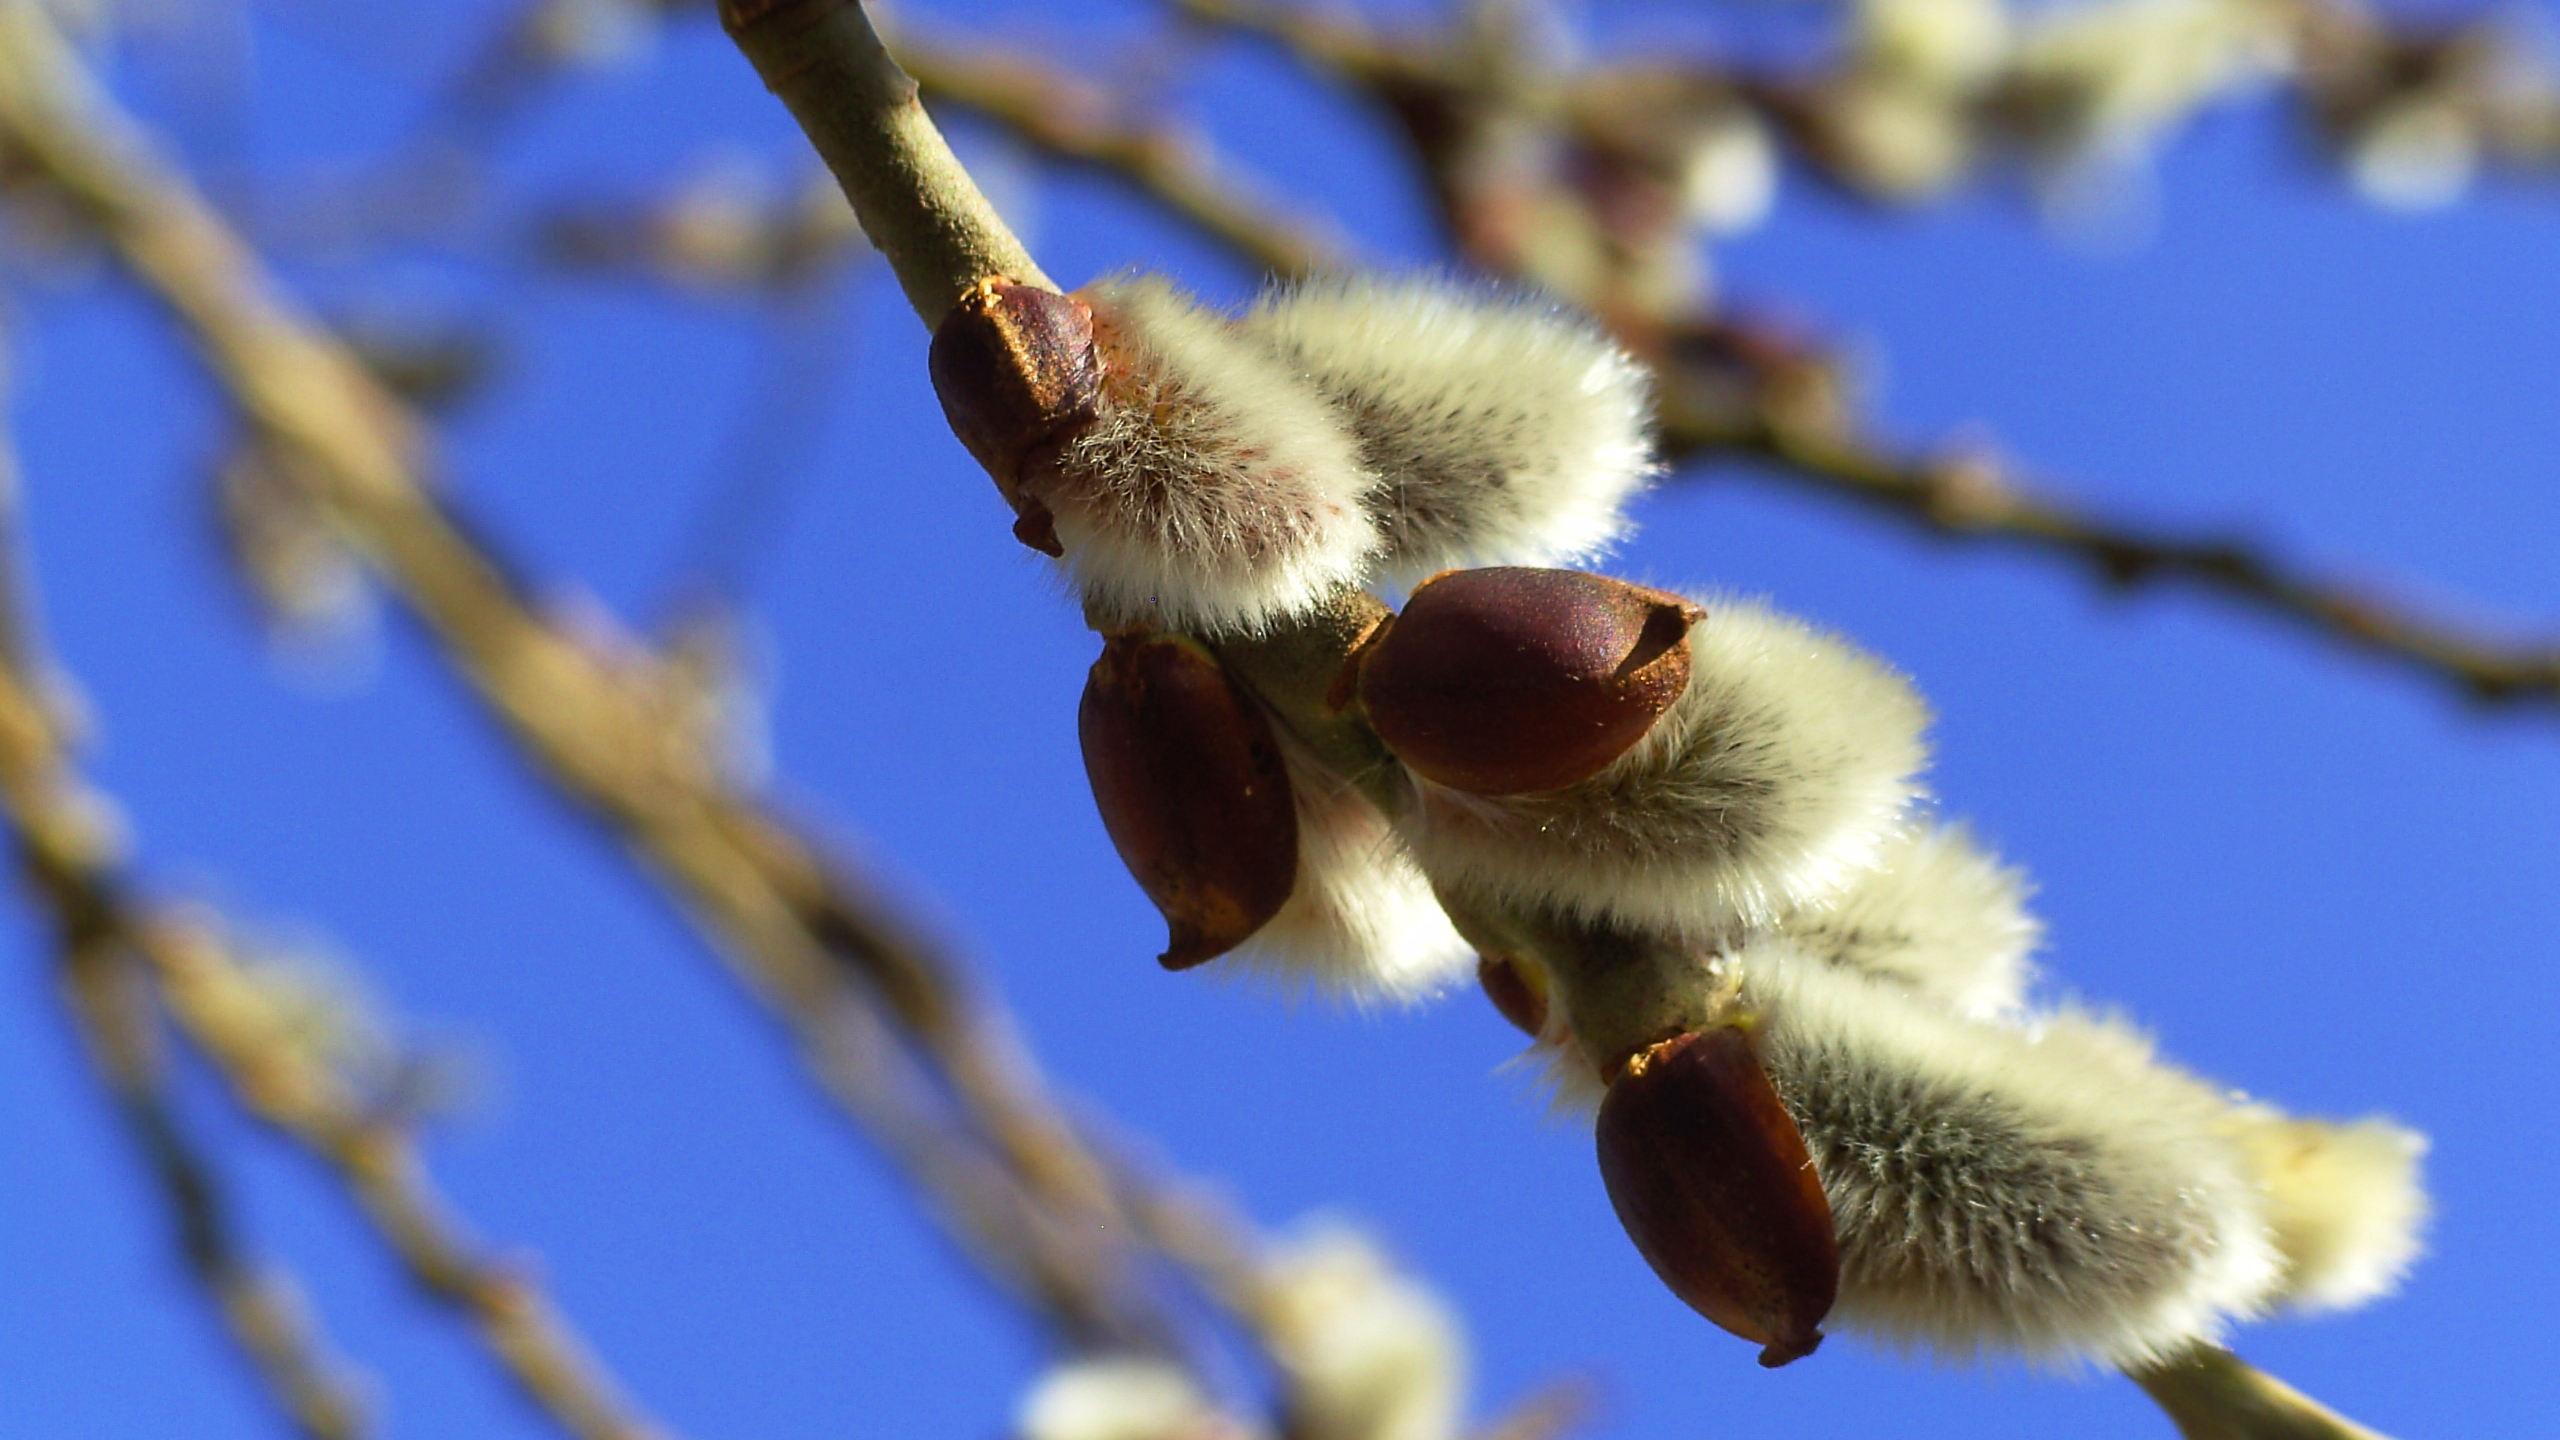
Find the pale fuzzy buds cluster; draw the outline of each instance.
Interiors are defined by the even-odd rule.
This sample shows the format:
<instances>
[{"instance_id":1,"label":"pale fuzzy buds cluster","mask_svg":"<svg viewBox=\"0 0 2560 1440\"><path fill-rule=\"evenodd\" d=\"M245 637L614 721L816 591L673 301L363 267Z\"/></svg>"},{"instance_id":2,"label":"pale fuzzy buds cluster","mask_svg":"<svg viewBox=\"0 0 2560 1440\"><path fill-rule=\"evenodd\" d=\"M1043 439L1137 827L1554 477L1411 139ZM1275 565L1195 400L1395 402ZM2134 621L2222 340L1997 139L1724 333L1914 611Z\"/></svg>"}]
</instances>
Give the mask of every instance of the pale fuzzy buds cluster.
<instances>
[{"instance_id":1,"label":"pale fuzzy buds cluster","mask_svg":"<svg viewBox=\"0 0 2560 1440\"><path fill-rule=\"evenodd\" d=\"M1473 571L1435 578L1361 654L1358 689L1381 738L1405 763L1409 798L1399 823L1417 861L1486 953L1481 975L1498 1008L1538 1038L1566 1095L1598 1103L1601 1171L1622 1222L1667 1285L1715 1323L1762 1344L1764 1365L1812 1353L1825 1317L1885 1342L1949 1355L2140 1366L2271 1309L2352 1303L2384 1290L2413 1254L2423 1213L2412 1136L2380 1122L2337 1128L2252 1110L2153 1056L2147 1040L2118 1024L2026 1003L2037 932L2020 879L1962 832L1919 813L1922 707L1897 676L1843 643L1757 606L1547 572ZM1618 751L1593 769L1578 736ZM1669 691L1628 682L1676 673Z\"/></svg>"},{"instance_id":2,"label":"pale fuzzy buds cluster","mask_svg":"<svg viewBox=\"0 0 2560 1440\"><path fill-rule=\"evenodd\" d=\"M1626 530L1622 504L1655 472L1644 372L1590 324L1528 300L1432 278L1339 277L1269 293L1239 319L1202 308L1157 276L1100 280L1069 297L993 281L966 296L934 338L933 376L951 422L1018 512L1017 537L1059 558L1091 621L1113 639L1086 692L1085 759L1115 844L1172 925L1164 962L1177 969L1229 951L1284 980L1357 996L1418 997L1462 974L1468 953L1363 780L1277 738L1200 644L1266 636L1361 588L1403 584L1452 562L1587 554Z\"/></svg>"},{"instance_id":3,"label":"pale fuzzy buds cluster","mask_svg":"<svg viewBox=\"0 0 2560 1440\"><path fill-rule=\"evenodd\" d=\"M985 286L935 336L935 379L955 425L1016 507L1019 536L1062 555L1106 644L1081 712L1086 763L1112 840L1170 924L1170 968L1223 956L1336 992L1413 999L1442 987L1475 951L1485 993L1535 1041L1565 1101L1594 1104L1601 1176L1625 1229L1672 1292L1782 1365L1815 1352L1825 1322L1946 1356L2141 1366L2269 1311L2345 1307L2387 1291L2415 1255L2426 1212L2415 1136L2382 1120L2340 1125L2286 1118L2165 1063L2123 1023L2029 1003L2037 928L2020 877L1927 807L1924 703L1896 671L1839 637L1747 599L1661 591L1592 574L1499 565L1424 577L1397 614L1367 593L1447 564L1581 555L1619 533L1621 502L1652 472L1638 371L1604 339L1532 305L1436 281L1339 278L1273 294L1237 320L1202 311L1157 279L1111 280L1072 297ZM1407 1440L1446 1429L1443 1346L1422 1310L1332 1279L1307 1294L1369 1297L1303 1325L1303 1352L1278 1356L1342 1432ZM1963 46L1922 25L1896 41L1897 64L1925 69ZM1970 10L1875 6L1874 15L1963 20Z\"/></svg>"}]
</instances>

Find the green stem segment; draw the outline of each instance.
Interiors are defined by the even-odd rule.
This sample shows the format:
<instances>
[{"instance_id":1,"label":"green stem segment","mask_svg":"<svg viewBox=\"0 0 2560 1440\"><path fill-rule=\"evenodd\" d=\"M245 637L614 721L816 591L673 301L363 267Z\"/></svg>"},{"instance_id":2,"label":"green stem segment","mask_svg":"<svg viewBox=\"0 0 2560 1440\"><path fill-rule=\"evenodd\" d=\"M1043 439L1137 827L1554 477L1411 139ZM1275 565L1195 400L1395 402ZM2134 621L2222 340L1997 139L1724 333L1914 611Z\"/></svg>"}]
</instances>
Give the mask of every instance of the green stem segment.
<instances>
[{"instance_id":1,"label":"green stem segment","mask_svg":"<svg viewBox=\"0 0 2560 1440\"><path fill-rule=\"evenodd\" d=\"M720 0L723 26L772 92L783 101L837 179L870 242L888 259L915 313L932 329L971 288L990 278L1056 289L965 171L921 103L917 85L890 56L867 14L855 0Z\"/></svg>"},{"instance_id":2,"label":"green stem segment","mask_svg":"<svg viewBox=\"0 0 2560 1440\"><path fill-rule=\"evenodd\" d=\"M2274 1378L2255 1369L2224 1348L2199 1345L2184 1355L2127 1372L2175 1422L2185 1440L2389 1440L2386 1436L2339 1415Z\"/></svg>"}]
</instances>

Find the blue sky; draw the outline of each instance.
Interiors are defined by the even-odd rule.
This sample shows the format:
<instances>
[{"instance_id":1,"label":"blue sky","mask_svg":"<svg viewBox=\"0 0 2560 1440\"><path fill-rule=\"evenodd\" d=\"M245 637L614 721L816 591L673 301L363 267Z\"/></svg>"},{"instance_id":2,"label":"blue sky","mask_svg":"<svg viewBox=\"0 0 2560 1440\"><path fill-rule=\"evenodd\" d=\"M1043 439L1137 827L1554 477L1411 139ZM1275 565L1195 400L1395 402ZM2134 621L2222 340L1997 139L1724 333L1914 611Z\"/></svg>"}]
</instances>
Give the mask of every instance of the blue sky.
<instances>
[{"instance_id":1,"label":"blue sky","mask_svg":"<svg viewBox=\"0 0 2560 1440\"><path fill-rule=\"evenodd\" d=\"M483 1237L528 1257L652 1411L691 1437L995 1434L1041 1361L1039 1339L944 1247L884 1166L827 1115L763 1021L609 840L547 798L412 627L394 618L363 683L319 685L272 660L209 539L204 474L223 412L184 348L130 292L76 265L18 289L10 340L31 539L52 639L98 720L92 773L124 806L145 876L282 931L325 934L420 1039L460 1056L471 1102L432 1135L430 1159ZM2051 992L2122 1009L2196 1070L2308 1114L2390 1113L2432 1135L2433 1244L2403 1295L2356 1314L2245 1330L2241 1353L2363 1421L2396 1435L2533 1434L2560 1419L2548 1305L2560 999L2560 715L2495 715L2224 604L2183 594L2105 595L2059 563L1950 545L1745 472L1706 466L1663 485L1614 569L1637 580L1752 591L1855 637L1911 673L1936 710L1934 788L2038 883ZM1599 1379L1598 1435L1801 1434L2162 1437L2166 1423L2122 1380L1952 1371L1843 1344L1776 1374L1659 1289L1611 1219L1582 1129L1550 1120L1506 1062L1516 1038L1472 993L1411 1014L1357 1015L1154 967L1161 930L1091 815L1071 718L1094 644L939 419L923 376L923 332L877 273L814 303L824 415L781 525L753 552L748 595L772 661L771 738L784 801L898 886L1003 988L1054 1078L1273 1226L1314 1210L1355 1215L1455 1302L1473 1335L1480 1415L1566 1373ZM2560 626L2560 285L2548 188L2496 188L2423 218L2372 212L2312 170L2266 108L2212 115L2168 152L2152 243L2102 258L2058 244L2011 198L1880 219L1791 184L1772 223L1718 251L1725 285L1856 339L1889 433L1918 440L1984 429L2031 472L2106 513L2231 530L2496 629ZM742 305L493 267L541 194L634 194L722 151L796 175L802 142L716 31L695 23L650 54L553 96L513 136L470 250L417 244L368 265L302 248L286 272L307 297L484 319L504 338L496 382L442 437L453 493L542 588L645 616L661 606L761 367L763 322ZM0 920L13 985L0 1000L0 1413L13 1440L278 1434L181 1278L151 1195L77 1058L27 910ZM274 199L383 149L490 20L485 6L372 18L300 0L213 34L246 70L140 62L117 72L127 96L227 184ZM414 1440L542 1434L449 1323L412 1294L322 1179L190 1071L184 1110L222 1143L250 1233L301 1270L339 1346L376 1376L388 1433ZM1436 257L1390 136L1274 62L1234 52L1199 87L1224 139L1284 189L1323 202L1384 263ZM1253 278L1103 185L1058 177L1028 194L1033 244L1062 281L1142 265L1239 298ZM1074 14L978 7L966 18L1081 34ZM215 103L246 75L253 105Z\"/></svg>"}]
</instances>

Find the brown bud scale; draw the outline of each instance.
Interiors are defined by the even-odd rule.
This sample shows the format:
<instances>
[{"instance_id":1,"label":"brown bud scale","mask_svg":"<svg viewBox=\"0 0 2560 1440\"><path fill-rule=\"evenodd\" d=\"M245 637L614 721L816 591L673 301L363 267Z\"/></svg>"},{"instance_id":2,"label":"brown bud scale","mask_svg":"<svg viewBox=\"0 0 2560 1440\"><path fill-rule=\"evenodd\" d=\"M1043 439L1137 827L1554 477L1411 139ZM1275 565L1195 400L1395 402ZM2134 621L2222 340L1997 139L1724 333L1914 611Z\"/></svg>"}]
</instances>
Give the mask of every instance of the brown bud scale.
<instances>
[{"instance_id":1,"label":"brown bud scale","mask_svg":"<svg viewBox=\"0 0 2560 1440\"><path fill-rule=\"evenodd\" d=\"M1830 1206L1799 1131L1772 1086L1742 1025L1722 1025L1659 1042L1631 1059L1602 1102L1597 1124L1598 1155L1604 1184L1624 1228L1655 1272L1676 1295L1722 1329L1763 1345L1760 1363L1774 1368L1811 1353L1823 1338L1818 1326L1838 1295L1840 1257Z\"/></svg>"},{"instance_id":2,"label":"brown bud scale","mask_svg":"<svg viewBox=\"0 0 2560 1440\"><path fill-rule=\"evenodd\" d=\"M1090 309L1083 301L1048 290L990 279L969 291L936 329L929 352L929 373L949 424L973 456L986 468L1021 519L1014 532L1027 545L1053 555L1059 554L1047 507L1024 489L1025 470L1037 470L1070 437L1096 418L1101 372Z\"/></svg>"},{"instance_id":3,"label":"brown bud scale","mask_svg":"<svg viewBox=\"0 0 2560 1440\"><path fill-rule=\"evenodd\" d=\"M1169 969L1189 968L1222 954L1251 937L1280 910L1295 886L1298 851L1296 810L1282 757L1266 716L1206 648L1188 637L1150 632L1111 636L1089 675L1078 716L1082 752L1101 818L1123 862L1169 923L1169 943L1159 962Z\"/></svg>"},{"instance_id":4,"label":"brown bud scale","mask_svg":"<svg viewBox=\"0 0 2560 1440\"><path fill-rule=\"evenodd\" d=\"M1361 663L1358 693L1381 740L1413 771L1441 785L1485 796L1556 791L1598 773L1640 741L1688 685L1688 629L1704 612L1683 597L1599 575L1563 570L1503 567L1443 573L1419 586L1404 609L1369 647Z\"/></svg>"}]
</instances>

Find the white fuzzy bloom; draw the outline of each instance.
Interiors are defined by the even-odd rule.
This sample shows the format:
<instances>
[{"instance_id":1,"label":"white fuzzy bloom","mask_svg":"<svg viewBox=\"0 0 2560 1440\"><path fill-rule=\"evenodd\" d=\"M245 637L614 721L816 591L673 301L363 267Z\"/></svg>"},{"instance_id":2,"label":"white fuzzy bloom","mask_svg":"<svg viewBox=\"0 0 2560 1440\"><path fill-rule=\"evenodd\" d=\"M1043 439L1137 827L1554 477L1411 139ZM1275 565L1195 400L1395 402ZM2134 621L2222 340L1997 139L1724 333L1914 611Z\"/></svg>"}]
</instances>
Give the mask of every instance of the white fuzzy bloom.
<instances>
[{"instance_id":1,"label":"white fuzzy bloom","mask_svg":"<svg viewBox=\"0 0 2560 1440\"><path fill-rule=\"evenodd\" d=\"M1465 1342L1456 1320L1439 1296L1399 1271L1359 1231L1331 1223L1307 1230L1273 1258L1270 1324L1275 1356L1290 1381L1290 1432L1336 1440L1447 1440L1457 1432L1467 1361Z\"/></svg>"},{"instance_id":2,"label":"white fuzzy bloom","mask_svg":"<svg viewBox=\"0 0 2560 1440\"><path fill-rule=\"evenodd\" d=\"M1436 995L1473 969L1473 949L1459 936L1385 816L1354 786L1283 737L1281 742L1296 805L1299 851L1295 886L1281 910L1229 958L1289 986L1301 984L1353 999L1410 1003Z\"/></svg>"},{"instance_id":3,"label":"white fuzzy bloom","mask_svg":"<svg viewBox=\"0 0 2560 1440\"><path fill-rule=\"evenodd\" d=\"M1363 463L1384 482L1369 498L1386 543L1377 564L1380 578L1401 586L1450 567L1502 564L1545 565L1594 555L1627 529L1621 507L1658 469L1651 442L1649 379L1641 366L1591 323L1544 302L1438 278L1341 275L1267 293L1239 322L1337 405L1358 443Z\"/></svg>"},{"instance_id":4,"label":"white fuzzy bloom","mask_svg":"<svg viewBox=\"0 0 2560 1440\"><path fill-rule=\"evenodd\" d=\"M2290 1118L2268 1107L2252 1105L2237 1109L2232 1125L2264 1191L2275 1242L2285 1261L2284 1283L2276 1302L2310 1312L2349 1308L2390 1292L2419 1253L2429 1209L2418 1167L2427 1145L2423 1136L2385 1120L2370 1119L2344 1124Z\"/></svg>"},{"instance_id":5,"label":"white fuzzy bloom","mask_svg":"<svg viewBox=\"0 0 2560 1440\"><path fill-rule=\"evenodd\" d=\"M2025 879L1976 845L1961 826L1911 822L1897 828L1884 843L1874 866L1855 873L1835 898L1793 913L1758 932L1735 937L1728 949L1758 946L1764 956L1782 944L1791 954L1865 977L1969 1020L2013 1020L2021 1018L2042 926L2025 908ZM1556 1113L1589 1115L1607 1092L1589 1059L1574 1045L1566 1005L1551 1002L1546 1028L1524 1058Z\"/></svg>"},{"instance_id":6,"label":"white fuzzy bloom","mask_svg":"<svg viewBox=\"0 0 2560 1440\"><path fill-rule=\"evenodd\" d=\"M1931 90L1962 92L1976 88L1994 76L2008 56L2011 28L2003 0L1859 0L1857 45L1862 59L1870 66L1899 79Z\"/></svg>"},{"instance_id":7,"label":"white fuzzy bloom","mask_svg":"<svg viewBox=\"0 0 2560 1440\"><path fill-rule=\"evenodd\" d=\"M1776 144L1764 122L1750 111L1737 108L1718 112L1689 140L1678 181L1683 214L1711 235L1735 235L1755 228L1767 217L1776 200L1782 168Z\"/></svg>"},{"instance_id":8,"label":"white fuzzy bloom","mask_svg":"<svg viewBox=\"0 0 2560 1440\"><path fill-rule=\"evenodd\" d=\"M1219 1414L1184 1371L1160 1359L1126 1356L1106 1356L1068 1361L1047 1371L1023 1401L1014 1424L1018 1440L1202 1440L1242 1435L1241 1429Z\"/></svg>"},{"instance_id":9,"label":"white fuzzy bloom","mask_svg":"<svg viewBox=\"0 0 2560 1440\"><path fill-rule=\"evenodd\" d=\"M1924 762L1925 707L1903 678L1845 641L1747 601L1701 597L1706 613L1690 630L1691 672L1686 690L1643 739L1599 774L1558 791L1510 796L1474 796L1419 780L1403 831L1425 873L1454 891L1498 906L1538 909L1714 944L1836 896L1853 877L1875 865L1918 791L1913 778Z\"/></svg>"},{"instance_id":10,"label":"white fuzzy bloom","mask_svg":"<svg viewBox=\"0 0 2560 1440\"><path fill-rule=\"evenodd\" d=\"M2195 109L2278 74L2292 63L2294 20L2283 6L2256 0L2101 0L2043 10L2025 23L2012 65L2021 82L2078 97L2079 143L2096 150L2142 150L2157 133L2186 119Z\"/></svg>"},{"instance_id":11,"label":"white fuzzy bloom","mask_svg":"<svg viewBox=\"0 0 2560 1440\"><path fill-rule=\"evenodd\" d=\"M1378 534L1363 501L1376 482L1333 408L1267 347L1242 335L1225 317L1199 307L1160 276L1099 281L1077 293L1092 307L1096 344L1103 362L1098 418L1057 456L1057 474L1036 492L1050 510L1071 581L1105 625L1145 624L1206 635L1258 631L1367 576L1378 548Z\"/></svg>"},{"instance_id":12,"label":"white fuzzy bloom","mask_svg":"<svg viewBox=\"0 0 2560 1440\"><path fill-rule=\"evenodd\" d=\"M1908 824L1887 840L1874 866L1856 875L1835 899L1788 917L1776 929L1808 955L1904 989L1968 1018L1990 1019L2019 1011L2033 973L2028 959L2040 939L2041 925L2026 911L2024 878L1978 847L1960 825Z\"/></svg>"},{"instance_id":13,"label":"white fuzzy bloom","mask_svg":"<svg viewBox=\"0 0 2560 1440\"><path fill-rule=\"evenodd\" d=\"M1939 90L1891 79L1858 75L1831 90L1826 135L1855 183L1871 194L1890 200L1914 201L1939 193L1960 179L1972 159L1973 145L1969 122L1956 99Z\"/></svg>"},{"instance_id":14,"label":"white fuzzy bloom","mask_svg":"<svg viewBox=\"0 0 2560 1440\"><path fill-rule=\"evenodd\" d=\"M2482 141L2477 123L2454 99L2421 95L2394 101L2366 122L2348 149L2347 170L2355 189L2367 200L2389 208L2412 211L2440 209L2464 197L2480 166Z\"/></svg>"},{"instance_id":15,"label":"white fuzzy bloom","mask_svg":"<svg viewBox=\"0 0 2560 1440\"><path fill-rule=\"evenodd\" d=\"M1843 1258L1836 1322L1894 1345L1924 1346L1951 1360L2011 1355L2042 1363L2137 1364L2218 1335L2227 1321L2261 1311L2284 1276L2251 1157L2228 1133L2229 1104L2211 1087L2156 1060L2146 1039L2117 1024L2078 1014L2052 1015L2027 1028L1968 1022L1887 986L1808 960L1780 943L1741 956L1746 1002L1762 1009L1761 1057L1804 1137L1831 1203Z\"/></svg>"}]
</instances>

